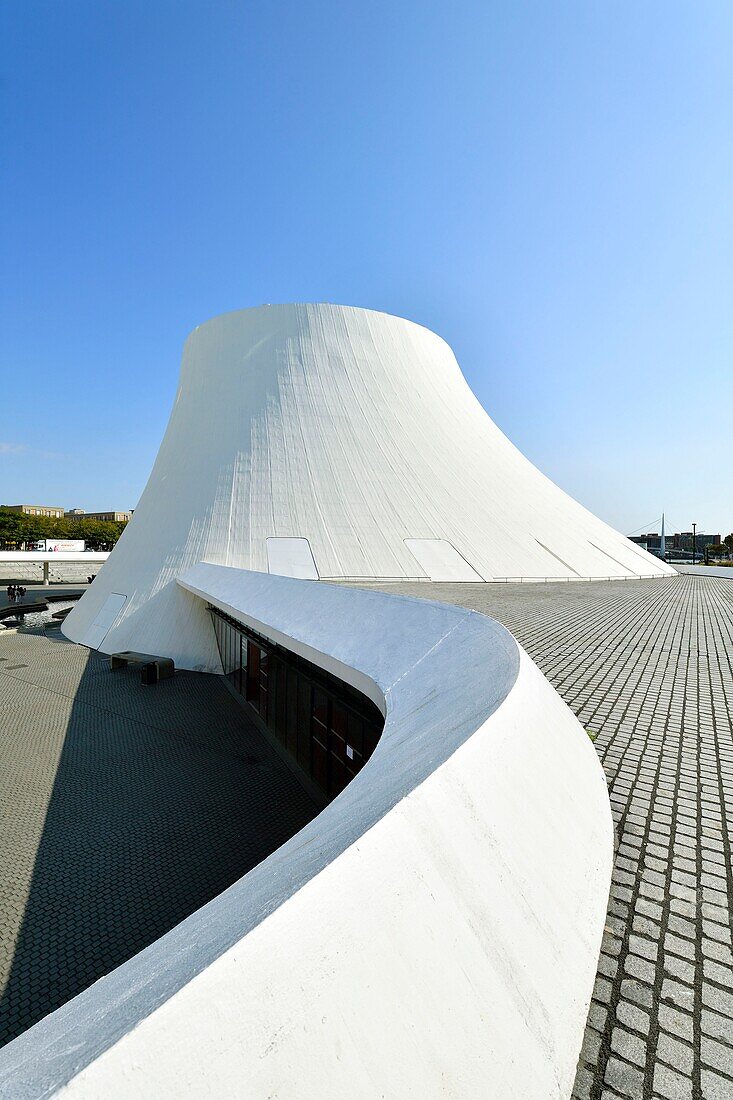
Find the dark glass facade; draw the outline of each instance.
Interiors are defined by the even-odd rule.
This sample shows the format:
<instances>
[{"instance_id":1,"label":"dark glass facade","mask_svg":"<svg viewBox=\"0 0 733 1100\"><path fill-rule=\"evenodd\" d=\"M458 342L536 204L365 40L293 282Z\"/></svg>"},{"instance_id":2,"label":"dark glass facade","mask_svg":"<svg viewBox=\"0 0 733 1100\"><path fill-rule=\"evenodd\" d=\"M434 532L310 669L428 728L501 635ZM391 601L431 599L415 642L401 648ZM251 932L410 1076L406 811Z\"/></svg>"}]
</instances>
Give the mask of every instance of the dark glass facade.
<instances>
[{"instance_id":1,"label":"dark glass facade","mask_svg":"<svg viewBox=\"0 0 733 1100\"><path fill-rule=\"evenodd\" d=\"M306 660L258 635L215 608L209 606L225 676L238 694L252 707L271 734L328 799L334 798L360 770L374 751L382 731L384 719L377 707L359 692Z\"/></svg>"}]
</instances>

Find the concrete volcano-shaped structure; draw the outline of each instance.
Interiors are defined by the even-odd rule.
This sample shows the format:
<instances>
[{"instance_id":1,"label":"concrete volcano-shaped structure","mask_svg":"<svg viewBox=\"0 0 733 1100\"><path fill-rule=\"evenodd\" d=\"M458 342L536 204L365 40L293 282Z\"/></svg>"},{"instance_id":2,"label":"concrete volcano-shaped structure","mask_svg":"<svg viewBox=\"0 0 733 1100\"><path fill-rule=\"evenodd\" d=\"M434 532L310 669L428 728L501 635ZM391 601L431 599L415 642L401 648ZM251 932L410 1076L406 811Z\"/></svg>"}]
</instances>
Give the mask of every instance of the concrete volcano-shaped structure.
<instances>
[{"instance_id":1,"label":"concrete volcano-shaped structure","mask_svg":"<svg viewBox=\"0 0 733 1100\"><path fill-rule=\"evenodd\" d=\"M135 514L97 580L63 624L68 638L109 652L127 648L171 655L183 668L220 669L209 623L199 605L174 582L179 573L199 561L312 579L481 581L652 577L674 572L572 500L525 459L493 423L470 390L448 345L437 335L410 321L359 308L323 304L265 306L224 315L199 326L187 341L172 415L149 481Z\"/></svg>"}]
</instances>

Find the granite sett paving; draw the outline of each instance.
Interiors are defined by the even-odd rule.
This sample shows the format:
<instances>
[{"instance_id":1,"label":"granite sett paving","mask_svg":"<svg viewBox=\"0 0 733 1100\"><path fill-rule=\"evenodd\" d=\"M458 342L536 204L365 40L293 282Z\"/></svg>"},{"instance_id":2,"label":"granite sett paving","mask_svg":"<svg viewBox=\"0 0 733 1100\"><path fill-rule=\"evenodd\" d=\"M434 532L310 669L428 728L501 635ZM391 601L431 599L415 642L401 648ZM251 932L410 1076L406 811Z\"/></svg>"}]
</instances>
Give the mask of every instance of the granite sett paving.
<instances>
[{"instance_id":1,"label":"granite sett paving","mask_svg":"<svg viewBox=\"0 0 733 1100\"><path fill-rule=\"evenodd\" d=\"M681 576L657 580L523 584L402 583L380 586L385 590L469 606L500 620L511 630L588 730L596 735L595 745L606 773L617 836L617 853L598 973L573 1095L578 1100L733 1100L733 716L733 579Z\"/></svg>"}]
</instances>

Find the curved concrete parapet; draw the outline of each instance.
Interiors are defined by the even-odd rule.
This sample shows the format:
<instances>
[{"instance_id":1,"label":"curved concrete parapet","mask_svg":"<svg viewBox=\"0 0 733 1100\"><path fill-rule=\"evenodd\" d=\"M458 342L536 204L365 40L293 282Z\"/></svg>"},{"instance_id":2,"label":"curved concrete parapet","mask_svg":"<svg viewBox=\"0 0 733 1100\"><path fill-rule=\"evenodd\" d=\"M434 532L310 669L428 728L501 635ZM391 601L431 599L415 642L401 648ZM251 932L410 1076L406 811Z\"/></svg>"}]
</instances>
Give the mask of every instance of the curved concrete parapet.
<instances>
[{"instance_id":1,"label":"curved concrete parapet","mask_svg":"<svg viewBox=\"0 0 733 1100\"><path fill-rule=\"evenodd\" d=\"M446 1096L528 1100L569 1097L596 970L611 874L612 824L604 777L592 745L573 715L505 628L478 613L429 602L198 563L178 579L184 600L211 604L371 694L387 716L382 737L369 762L347 788L309 825L248 875L148 948L0 1052L0 1096L36 1098L64 1089L64 1097L246 1096L251 1098L432 1097Z\"/></svg>"}]
</instances>

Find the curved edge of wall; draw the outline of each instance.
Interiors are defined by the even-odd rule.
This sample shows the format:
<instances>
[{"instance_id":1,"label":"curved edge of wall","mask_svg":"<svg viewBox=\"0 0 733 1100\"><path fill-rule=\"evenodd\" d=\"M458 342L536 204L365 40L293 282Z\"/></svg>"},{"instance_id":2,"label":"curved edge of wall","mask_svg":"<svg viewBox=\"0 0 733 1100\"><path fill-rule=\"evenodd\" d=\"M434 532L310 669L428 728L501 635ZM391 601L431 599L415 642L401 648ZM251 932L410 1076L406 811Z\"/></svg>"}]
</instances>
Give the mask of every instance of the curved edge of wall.
<instances>
[{"instance_id":1,"label":"curved edge of wall","mask_svg":"<svg viewBox=\"0 0 733 1100\"><path fill-rule=\"evenodd\" d=\"M462 1095L544 1100L570 1095L596 971L612 869L613 831L605 780L592 744L570 711L507 630L483 616L444 605L201 564L180 578L190 593L291 639L291 645L355 670L382 692L386 725L377 750L357 778L308 826L235 885L142 952L0 1052L0 1094L37 1098L64 1089L65 1097L211 1095L314 1097L423 1097Z\"/></svg>"}]
</instances>

